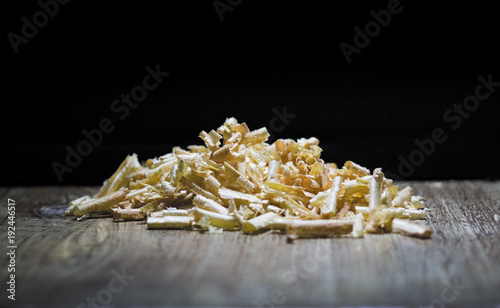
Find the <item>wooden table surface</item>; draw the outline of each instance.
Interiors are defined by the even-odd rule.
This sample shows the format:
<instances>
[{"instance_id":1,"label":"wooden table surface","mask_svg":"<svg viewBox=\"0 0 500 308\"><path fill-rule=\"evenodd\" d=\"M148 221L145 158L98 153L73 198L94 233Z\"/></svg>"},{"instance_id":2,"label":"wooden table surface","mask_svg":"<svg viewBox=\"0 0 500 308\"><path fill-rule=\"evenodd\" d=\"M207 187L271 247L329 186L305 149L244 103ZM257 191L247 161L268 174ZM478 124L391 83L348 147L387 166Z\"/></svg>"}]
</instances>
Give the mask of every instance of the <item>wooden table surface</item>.
<instances>
[{"instance_id":1,"label":"wooden table surface","mask_svg":"<svg viewBox=\"0 0 500 308\"><path fill-rule=\"evenodd\" d=\"M249 237L238 232L225 232L221 234L207 234L191 231L148 230L143 222L112 222L111 218L77 220L63 216L67 202L81 195L97 192L97 187L23 187L1 188L1 244L7 252L7 197L16 200L16 307L92 307L92 303L120 307L151 306L324 306L341 305L466 307L476 304L487 307L500 307L500 220L494 216L500 214L500 182L474 181L447 181L443 182L399 182L399 186L411 185L415 192L426 197L428 206L427 223L433 230L433 237L427 241L395 234L369 235L362 239L344 238L308 239L287 243L285 235L268 233ZM4 257L1 261L2 282L5 286L8 259ZM4 290L0 302L1 307L14 306Z\"/></svg>"}]
</instances>

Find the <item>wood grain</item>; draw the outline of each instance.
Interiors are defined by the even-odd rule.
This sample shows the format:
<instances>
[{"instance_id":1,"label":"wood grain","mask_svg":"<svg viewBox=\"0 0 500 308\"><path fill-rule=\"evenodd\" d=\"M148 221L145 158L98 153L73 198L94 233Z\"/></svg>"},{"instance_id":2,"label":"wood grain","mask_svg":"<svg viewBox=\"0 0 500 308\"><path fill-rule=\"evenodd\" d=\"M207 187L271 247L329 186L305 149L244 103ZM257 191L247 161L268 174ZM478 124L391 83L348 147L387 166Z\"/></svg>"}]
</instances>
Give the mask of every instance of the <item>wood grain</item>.
<instances>
[{"instance_id":1,"label":"wood grain","mask_svg":"<svg viewBox=\"0 0 500 308\"><path fill-rule=\"evenodd\" d=\"M143 222L112 222L110 218L78 221L64 216L65 204L74 198L97 191L97 187L62 187L0 188L2 230L6 230L6 198L16 199L17 209L17 296L16 305L33 305L43 307L76 307L90 298L112 294L109 305L119 307L144 306L271 306L394 305L406 306L433 305L438 307L482 305L494 307L500 303L500 225L493 217L500 214L500 182L474 181L397 183L402 186L411 185L415 192L426 197L430 209L426 223L433 229L433 237L427 241L394 234L368 235L364 239L338 238L297 240L294 244L287 243L285 235L270 233L250 236L235 232L208 234L189 231L148 230ZM124 269L127 275L136 276L117 294L109 293L110 280L115 282L112 270L120 272ZM6 259L2 258L0 268L3 280L7 278ZM0 301L2 307L12 305L5 292ZM2 237L2 246L6 246L6 232ZM454 283L458 288L450 288Z\"/></svg>"}]
</instances>

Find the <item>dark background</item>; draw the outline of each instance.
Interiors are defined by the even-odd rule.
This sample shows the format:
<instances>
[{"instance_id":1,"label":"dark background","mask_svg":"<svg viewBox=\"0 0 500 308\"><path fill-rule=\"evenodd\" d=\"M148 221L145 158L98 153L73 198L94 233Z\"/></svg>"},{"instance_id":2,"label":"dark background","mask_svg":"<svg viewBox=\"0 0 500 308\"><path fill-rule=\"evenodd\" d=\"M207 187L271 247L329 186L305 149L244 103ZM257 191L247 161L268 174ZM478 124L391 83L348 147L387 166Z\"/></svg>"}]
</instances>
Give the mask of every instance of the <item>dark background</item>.
<instances>
[{"instance_id":1,"label":"dark background","mask_svg":"<svg viewBox=\"0 0 500 308\"><path fill-rule=\"evenodd\" d=\"M202 130L215 129L232 115L252 129L270 125L274 108L297 116L273 137L295 138L315 136L320 138L324 160L342 165L348 159L372 169L380 166L393 177L411 179L498 179L500 170L497 161L500 89L484 102L454 131L443 119L443 113L474 93L478 76L491 74L499 81L499 26L498 9L486 2L437 4L431 1L400 1L404 11L393 16L390 23L348 64L339 47L342 41L353 45L354 26L362 28L373 19L369 11L387 9L387 1L296 1L256 1L244 0L220 20L211 1L166 1L105 4L101 2L73 1L59 7L59 12L26 44L21 44L16 55L7 37L8 32L20 34L23 15L30 19L40 8L36 1L8 1L2 10L3 30L3 87L1 156L3 165L0 185L17 185L60 184L51 165L55 161L65 164L67 145L74 148L84 137L81 130L97 128L102 118L110 118L116 126L71 173L64 173L62 184L99 184L112 173L127 154L136 152L142 160L169 152L174 145L202 144L197 134ZM147 65L154 67L158 64L171 74L123 121L110 110L111 102L141 83ZM410 174L403 176L398 170L400 154L406 158L417 148L413 140L429 138L433 129L441 127L449 137Z\"/></svg>"}]
</instances>

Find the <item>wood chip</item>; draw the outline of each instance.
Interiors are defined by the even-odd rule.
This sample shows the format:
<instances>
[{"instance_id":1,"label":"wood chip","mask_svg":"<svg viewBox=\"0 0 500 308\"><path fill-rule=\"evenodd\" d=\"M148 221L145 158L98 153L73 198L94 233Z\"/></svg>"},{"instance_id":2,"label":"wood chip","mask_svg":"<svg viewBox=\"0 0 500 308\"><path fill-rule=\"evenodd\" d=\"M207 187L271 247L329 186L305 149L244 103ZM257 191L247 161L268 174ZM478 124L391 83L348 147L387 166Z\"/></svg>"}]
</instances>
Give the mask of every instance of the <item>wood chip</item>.
<instances>
[{"instance_id":1,"label":"wood chip","mask_svg":"<svg viewBox=\"0 0 500 308\"><path fill-rule=\"evenodd\" d=\"M398 187L378 168L372 172L350 160L340 167L332 163L325 163L321 158L321 150L318 138L280 139L270 145L267 141L270 135L265 127L251 131L245 123L240 123L234 118L228 118L219 128L200 132L204 145L192 145L185 149L174 147L171 152L140 164L135 154L127 156L118 168L104 184L95 197L85 196L70 202L66 215L80 218L113 213L114 221L147 220L148 229L194 229L217 233L223 230L241 230L246 234L254 234L269 230L287 232L289 238L337 236L363 237L365 233L377 233L396 232L423 238L430 237L430 229L400 219L426 219L425 204L422 197L414 196L411 188L407 187L398 192ZM495 214L494 218L498 223L499 219Z\"/></svg>"}]
</instances>

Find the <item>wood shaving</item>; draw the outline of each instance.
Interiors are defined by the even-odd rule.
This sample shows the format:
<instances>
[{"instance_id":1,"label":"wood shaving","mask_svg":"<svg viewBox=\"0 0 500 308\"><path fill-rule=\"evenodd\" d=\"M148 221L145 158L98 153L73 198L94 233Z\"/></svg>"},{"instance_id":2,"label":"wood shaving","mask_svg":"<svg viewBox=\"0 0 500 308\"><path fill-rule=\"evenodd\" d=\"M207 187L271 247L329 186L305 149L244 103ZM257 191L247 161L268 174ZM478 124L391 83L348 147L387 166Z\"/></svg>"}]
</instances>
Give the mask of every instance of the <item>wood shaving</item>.
<instances>
[{"instance_id":1,"label":"wood shaving","mask_svg":"<svg viewBox=\"0 0 500 308\"><path fill-rule=\"evenodd\" d=\"M432 232L428 227L406 221L413 219L425 219L425 203L422 197L414 196L410 186L400 190L378 167L373 172L349 160L340 169L334 164L324 162L320 156L322 151L317 138L280 139L271 144L265 143L270 135L264 127L251 132L245 123L240 123L234 118L228 118L222 126L209 132L202 131L199 135L206 145L192 145L186 150L176 147L169 153L140 164L136 154L127 156L116 171L104 184L95 196L83 196L71 202L65 214L81 219L95 213L108 213L113 215L115 221L134 220L146 220L149 229L178 229L205 230L216 232L240 230L246 234L254 234L266 231L287 233L289 240L305 237L347 236L361 238L367 233L382 233L395 232L413 237L428 238Z\"/></svg>"}]
</instances>

